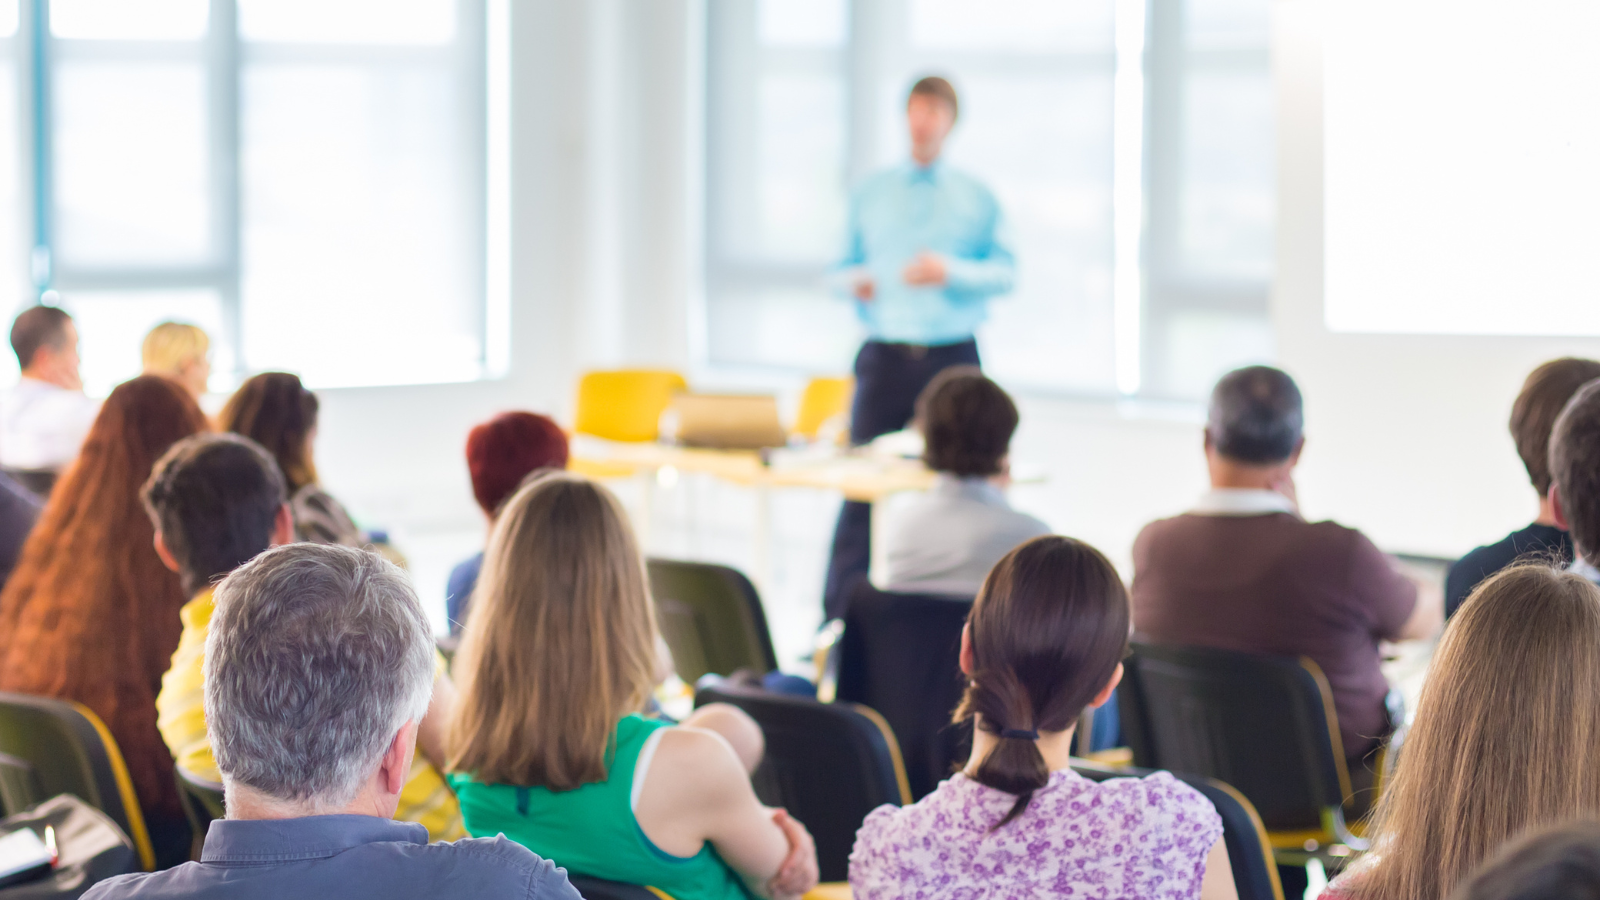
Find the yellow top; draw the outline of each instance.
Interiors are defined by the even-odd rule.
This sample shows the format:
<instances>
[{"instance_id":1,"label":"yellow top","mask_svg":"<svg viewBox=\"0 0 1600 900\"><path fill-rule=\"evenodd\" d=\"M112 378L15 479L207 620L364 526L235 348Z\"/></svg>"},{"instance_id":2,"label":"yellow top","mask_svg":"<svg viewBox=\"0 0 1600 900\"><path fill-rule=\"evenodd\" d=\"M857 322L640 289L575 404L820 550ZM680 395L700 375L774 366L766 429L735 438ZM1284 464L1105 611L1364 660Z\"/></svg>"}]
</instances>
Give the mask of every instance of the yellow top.
<instances>
[{"instance_id":1,"label":"yellow top","mask_svg":"<svg viewBox=\"0 0 1600 900\"><path fill-rule=\"evenodd\" d=\"M214 606L212 589L207 589L188 602L179 613L184 628L169 671L163 676L161 690L157 699L158 727L178 767L204 780L220 781L206 731L202 667L207 633ZM396 819L424 824L433 841L452 841L466 836L457 801L438 771L420 753L415 756L398 805Z\"/></svg>"}]
</instances>

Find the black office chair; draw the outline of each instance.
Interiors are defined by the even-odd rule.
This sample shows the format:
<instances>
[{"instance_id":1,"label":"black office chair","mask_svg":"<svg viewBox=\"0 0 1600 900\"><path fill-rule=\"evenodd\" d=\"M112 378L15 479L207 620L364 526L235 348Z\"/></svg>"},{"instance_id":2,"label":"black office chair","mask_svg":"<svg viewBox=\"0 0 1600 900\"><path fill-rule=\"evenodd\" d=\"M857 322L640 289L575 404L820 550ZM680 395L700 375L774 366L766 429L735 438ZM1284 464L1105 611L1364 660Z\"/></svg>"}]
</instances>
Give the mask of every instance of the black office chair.
<instances>
[{"instance_id":1,"label":"black office chair","mask_svg":"<svg viewBox=\"0 0 1600 900\"><path fill-rule=\"evenodd\" d=\"M840 882L848 879L848 860L858 829L868 813L882 805L902 805L910 801L903 764L893 735L882 718L870 709L847 703L830 704L728 684L701 687L694 698L697 706L715 702L729 703L745 711L764 729L767 753L752 778L758 796L766 804L783 807L807 827L815 841L822 882Z\"/></svg>"},{"instance_id":2,"label":"black office chair","mask_svg":"<svg viewBox=\"0 0 1600 900\"><path fill-rule=\"evenodd\" d=\"M205 780L181 768L175 768L175 776L181 805L194 837L193 858L197 860L212 821L226 818L223 784Z\"/></svg>"},{"instance_id":3,"label":"black office chair","mask_svg":"<svg viewBox=\"0 0 1600 900\"><path fill-rule=\"evenodd\" d=\"M1249 799L1261 817L1281 863L1304 864L1307 853L1329 852L1339 861L1353 851L1366 850L1366 842L1345 823L1345 804L1352 791L1330 689L1319 667L1308 658L1295 659L1253 655L1203 648L1171 647L1134 643L1119 693L1123 732L1132 749L1135 765L1207 777L1229 784Z\"/></svg>"},{"instance_id":4,"label":"black office chair","mask_svg":"<svg viewBox=\"0 0 1600 900\"><path fill-rule=\"evenodd\" d=\"M1215 806L1223 822L1223 836L1239 900L1285 900L1273 853L1265 828L1255 809L1244 796L1228 784L1211 779L1178 773L1175 777L1199 791ZM1072 765L1075 772L1097 782L1118 777L1143 777L1152 773L1149 769L1115 768L1079 760Z\"/></svg>"},{"instance_id":5,"label":"black office chair","mask_svg":"<svg viewBox=\"0 0 1600 900\"><path fill-rule=\"evenodd\" d=\"M0 692L0 796L7 812L16 812L61 793L72 794L104 813L130 837L145 870L153 870L155 863L153 848L127 767L108 728L91 709L75 702Z\"/></svg>"},{"instance_id":6,"label":"black office chair","mask_svg":"<svg viewBox=\"0 0 1600 900\"><path fill-rule=\"evenodd\" d=\"M671 899L667 895L653 888L581 876L569 876L569 881L584 900L654 900Z\"/></svg>"},{"instance_id":7,"label":"black office chair","mask_svg":"<svg viewBox=\"0 0 1600 900\"><path fill-rule=\"evenodd\" d=\"M889 722L904 756L913 799L925 797L966 758L970 749L970 728L951 724L950 718L967 684L959 668L960 636L973 599L878 591L863 577L851 592L843 629L830 654L834 699L862 704L876 710ZM825 686L818 694L827 700L829 687Z\"/></svg>"},{"instance_id":8,"label":"black office chair","mask_svg":"<svg viewBox=\"0 0 1600 900\"><path fill-rule=\"evenodd\" d=\"M650 558L646 563L661 633L671 651L677 674L689 685L708 673L726 676L742 668L761 676L778 668L761 600L750 580L733 568L714 564Z\"/></svg>"}]
</instances>

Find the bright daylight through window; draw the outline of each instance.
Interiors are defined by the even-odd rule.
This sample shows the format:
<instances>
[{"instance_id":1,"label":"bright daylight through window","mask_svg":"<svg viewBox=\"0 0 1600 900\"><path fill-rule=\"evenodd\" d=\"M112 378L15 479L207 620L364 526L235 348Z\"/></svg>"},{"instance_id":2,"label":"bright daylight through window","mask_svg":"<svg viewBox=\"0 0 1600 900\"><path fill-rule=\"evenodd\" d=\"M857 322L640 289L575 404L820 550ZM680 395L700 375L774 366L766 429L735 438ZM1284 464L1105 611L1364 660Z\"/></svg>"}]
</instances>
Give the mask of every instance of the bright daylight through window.
<instances>
[{"instance_id":1,"label":"bright daylight through window","mask_svg":"<svg viewBox=\"0 0 1600 900\"><path fill-rule=\"evenodd\" d=\"M706 343L710 363L834 371L846 368L860 337L850 304L828 291L824 276L843 248L848 189L866 174L905 158L904 93L916 77L933 72L951 77L962 97L962 117L947 151L950 165L972 172L994 189L1009 221L1017 259L1017 289L991 305L991 319L978 335L988 369L1011 384L1082 395L1198 396L1228 367L1271 357L1267 310L1274 197L1268 0L992 0L711 0L709 7Z\"/></svg>"},{"instance_id":2,"label":"bright daylight through window","mask_svg":"<svg viewBox=\"0 0 1600 900\"><path fill-rule=\"evenodd\" d=\"M99 393L138 371L137 335L164 318L194 322L212 334L219 389L236 373L284 368L321 387L468 380L485 373L488 118L486 0L20 0L0 5L0 311L8 315L44 290L77 318L82 336L85 381Z\"/></svg>"}]
</instances>

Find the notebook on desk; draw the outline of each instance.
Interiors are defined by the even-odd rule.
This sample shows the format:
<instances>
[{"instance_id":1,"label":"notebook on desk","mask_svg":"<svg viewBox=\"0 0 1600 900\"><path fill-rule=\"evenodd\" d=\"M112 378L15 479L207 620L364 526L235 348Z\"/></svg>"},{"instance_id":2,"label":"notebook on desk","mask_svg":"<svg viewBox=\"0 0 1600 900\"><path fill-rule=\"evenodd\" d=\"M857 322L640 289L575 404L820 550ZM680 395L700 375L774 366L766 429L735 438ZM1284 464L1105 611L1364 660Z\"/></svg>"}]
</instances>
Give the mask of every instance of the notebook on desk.
<instances>
[{"instance_id":1,"label":"notebook on desk","mask_svg":"<svg viewBox=\"0 0 1600 900\"><path fill-rule=\"evenodd\" d=\"M687 446L714 449L756 450L784 446L788 440L780 421L776 399L773 395L691 394L679 394L673 401L669 414L675 418L673 433L677 443Z\"/></svg>"}]
</instances>

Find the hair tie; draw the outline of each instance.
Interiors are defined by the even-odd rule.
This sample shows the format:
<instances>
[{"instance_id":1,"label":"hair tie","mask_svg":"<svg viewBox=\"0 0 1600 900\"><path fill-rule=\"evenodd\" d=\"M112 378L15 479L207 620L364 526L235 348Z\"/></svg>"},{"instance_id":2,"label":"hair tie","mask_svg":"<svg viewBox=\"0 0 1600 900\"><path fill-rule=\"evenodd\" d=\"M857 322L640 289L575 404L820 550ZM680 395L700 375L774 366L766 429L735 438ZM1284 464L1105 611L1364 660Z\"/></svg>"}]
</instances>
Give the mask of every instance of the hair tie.
<instances>
[{"instance_id":1,"label":"hair tie","mask_svg":"<svg viewBox=\"0 0 1600 900\"><path fill-rule=\"evenodd\" d=\"M1004 739L1035 741L1039 740L1039 735L1036 730L1026 729L1013 729L1007 728L1000 731L999 736Z\"/></svg>"}]
</instances>

